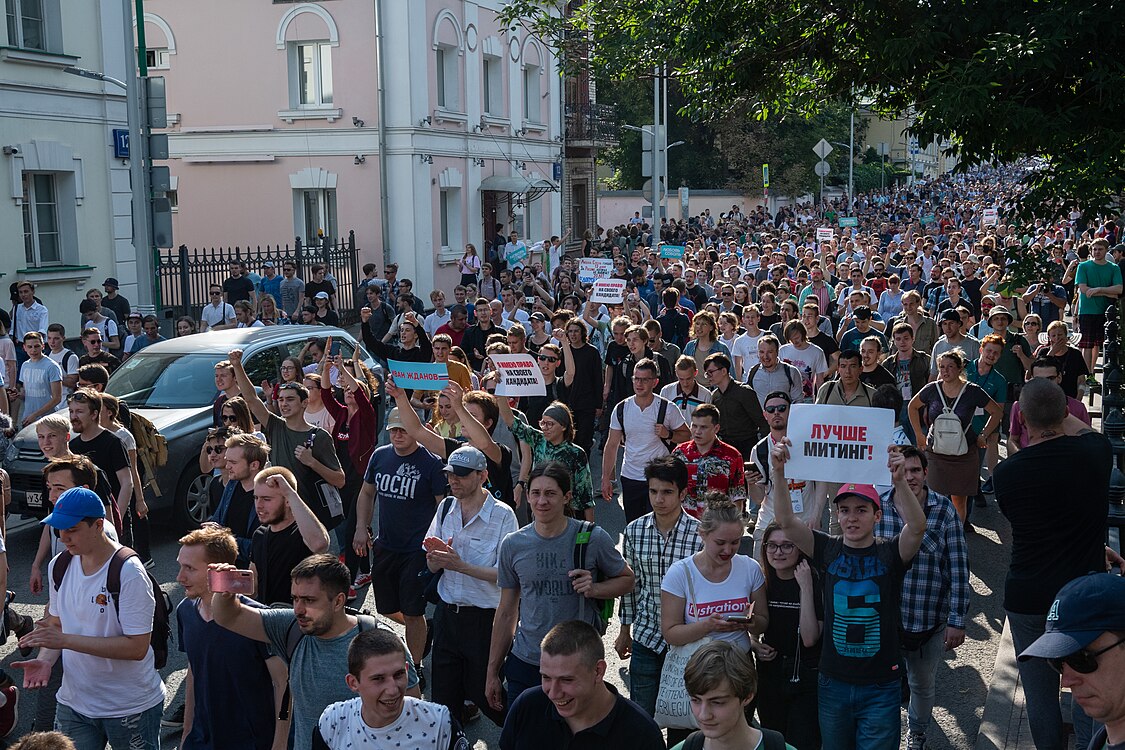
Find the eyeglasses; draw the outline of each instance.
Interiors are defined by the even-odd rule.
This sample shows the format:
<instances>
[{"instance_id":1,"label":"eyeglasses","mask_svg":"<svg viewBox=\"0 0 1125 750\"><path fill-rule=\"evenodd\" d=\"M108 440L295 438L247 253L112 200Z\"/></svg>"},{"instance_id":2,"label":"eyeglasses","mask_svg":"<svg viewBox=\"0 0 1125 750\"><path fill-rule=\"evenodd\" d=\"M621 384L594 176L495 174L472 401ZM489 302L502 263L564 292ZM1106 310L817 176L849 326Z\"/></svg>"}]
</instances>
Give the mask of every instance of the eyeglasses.
<instances>
[{"instance_id":1,"label":"eyeglasses","mask_svg":"<svg viewBox=\"0 0 1125 750\"><path fill-rule=\"evenodd\" d=\"M786 404L782 404L778 405L767 406L763 407L765 412L770 413L786 413L790 405Z\"/></svg>"},{"instance_id":2,"label":"eyeglasses","mask_svg":"<svg viewBox=\"0 0 1125 750\"><path fill-rule=\"evenodd\" d=\"M225 423L230 422L237 422L239 418L235 415L221 415L221 421Z\"/></svg>"},{"instance_id":3,"label":"eyeglasses","mask_svg":"<svg viewBox=\"0 0 1125 750\"><path fill-rule=\"evenodd\" d=\"M1047 659L1048 664L1057 672L1062 673L1062 668L1064 664L1080 674L1090 674L1096 671L1099 665L1098 660L1099 656L1125 643L1125 636L1109 646L1094 652L1084 649L1064 657Z\"/></svg>"},{"instance_id":4,"label":"eyeglasses","mask_svg":"<svg viewBox=\"0 0 1125 750\"><path fill-rule=\"evenodd\" d=\"M796 549L796 545L792 542L776 543L766 543L765 546L767 553L774 554L778 553L787 554L791 553Z\"/></svg>"},{"instance_id":5,"label":"eyeglasses","mask_svg":"<svg viewBox=\"0 0 1125 750\"><path fill-rule=\"evenodd\" d=\"M305 387L301 384L295 383L283 383L278 386L278 390L297 390Z\"/></svg>"},{"instance_id":6,"label":"eyeglasses","mask_svg":"<svg viewBox=\"0 0 1125 750\"><path fill-rule=\"evenodd\" d=\"M538 355L537 360L543 362L558 362L560 358L551 356L543 355Z\"/></svg>"},{"instance_id":7,"label":"eyeglasses","mask_svg":"<svg viewBox=\"0 0 1125 750\"><path fill-rule=\"evenodd\" d=\"M225 452L227 446L223 445L216 446L207 446L205 450L207 454L217 454Z\"/></svg>"},{"instance_id":8,"label":"eyeglasses","mask_svg":"<svg viewBox=\"0 0 1125 750\"><path fill-rule=\"evenodd\" d=\"M722 370L722 368L714 368L710 369L705 369L704 374L708 376L708 378L712 377Z\"/></svg>"}]
</instances>

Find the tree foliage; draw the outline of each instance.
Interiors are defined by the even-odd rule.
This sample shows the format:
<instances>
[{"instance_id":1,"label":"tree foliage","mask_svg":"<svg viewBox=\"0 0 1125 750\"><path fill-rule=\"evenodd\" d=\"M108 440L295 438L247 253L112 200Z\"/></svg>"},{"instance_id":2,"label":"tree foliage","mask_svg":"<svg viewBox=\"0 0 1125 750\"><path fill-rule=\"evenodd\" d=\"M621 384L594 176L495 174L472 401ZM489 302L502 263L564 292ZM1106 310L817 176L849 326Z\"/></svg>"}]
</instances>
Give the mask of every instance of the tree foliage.
<instances>
[{"instance_id":1,"label":"tree foliage","mask_svg":"<svg viewBox=\"0 0 1125 750\"><path fill-rule=\"evenodd\" d=\"M601 74L622 80L649 76L657 65L667 64L685 92L684 113L711 122L731 111L745 111L761 121L773 115L810 116L839 98L860 99L879 115L914 117L911 131L923 146L949 136L952 151L964 167L992 160L1006 162L1029 156L1041 158L1043 167L1031 177L1025 209L1046 203L1076 204L1087 210L1103 208L1125 191L1125 100L1119 88L1125 77L1125 26L1114 21L1120 8L1109 0L995 0L987 3L908 0L688 0L570 0L564 16L557 0L511 0L503 15L512 28L521 23L555 46L579 37L591 40L589 64Z\"/></svg>"}]
</instances>

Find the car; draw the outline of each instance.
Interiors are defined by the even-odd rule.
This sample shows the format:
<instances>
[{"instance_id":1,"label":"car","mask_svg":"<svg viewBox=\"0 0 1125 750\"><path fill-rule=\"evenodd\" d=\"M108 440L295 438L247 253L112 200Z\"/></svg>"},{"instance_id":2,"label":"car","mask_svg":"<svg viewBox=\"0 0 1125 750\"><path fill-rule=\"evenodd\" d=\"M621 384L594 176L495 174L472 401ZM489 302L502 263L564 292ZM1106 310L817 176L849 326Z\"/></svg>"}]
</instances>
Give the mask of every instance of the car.
<instances>
[{"instance_id":1,"label":"car","mask_svg":"<svg viewBox=\"0 0 1125 750\"><path fill-rule=\"evenodd\" d=\"M214 381L214 366L236 348L243 349L246 369L252 383L277 382L282 359L299 354L310 340L331 336L346 359L358 352L362 361L374 370L375 362L351 334L342 329L319 326L290 325L221 330L175 338L150 345L127 359L111 376L106 391L122 400L134 412L147 417L167 440L168 460L155 477L161 493L158 497L151 485L146 489L146 501L155 518L168 518L179 531L197 528L211 513L207 484L211 478L199 471L199 455L208 430L212 426L212 405L218 394ZM16 434L6 464L12 483L11 512L42 519L49 510L43 491L42 470L47 461L38 446L34 424Z\"/></svg>"}]
</instances>

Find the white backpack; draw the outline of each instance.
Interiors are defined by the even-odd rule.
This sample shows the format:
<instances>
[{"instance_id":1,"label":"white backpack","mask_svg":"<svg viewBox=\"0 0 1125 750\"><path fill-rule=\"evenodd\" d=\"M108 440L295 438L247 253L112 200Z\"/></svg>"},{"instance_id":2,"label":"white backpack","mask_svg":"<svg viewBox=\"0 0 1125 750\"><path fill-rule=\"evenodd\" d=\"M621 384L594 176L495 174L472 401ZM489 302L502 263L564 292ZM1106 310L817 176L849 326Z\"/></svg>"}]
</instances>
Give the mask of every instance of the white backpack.
<instances>
[{"instance_id":1,"label":"white backpack","mask_svg":"<svg viewBox=\"0 0 1125 750\"><path fill-rule=\"evenodd\" d=\"M942 403L943 409L942 413L936 417L929 431L928 440L931 451L936 454L950 456L961 456L969 452L964 428L960 419L954 412L956 406L967 387L967 383L963 386L952 406L947 403L940 383L936 383L936 388Z\"/></svg>"}]
</instances>

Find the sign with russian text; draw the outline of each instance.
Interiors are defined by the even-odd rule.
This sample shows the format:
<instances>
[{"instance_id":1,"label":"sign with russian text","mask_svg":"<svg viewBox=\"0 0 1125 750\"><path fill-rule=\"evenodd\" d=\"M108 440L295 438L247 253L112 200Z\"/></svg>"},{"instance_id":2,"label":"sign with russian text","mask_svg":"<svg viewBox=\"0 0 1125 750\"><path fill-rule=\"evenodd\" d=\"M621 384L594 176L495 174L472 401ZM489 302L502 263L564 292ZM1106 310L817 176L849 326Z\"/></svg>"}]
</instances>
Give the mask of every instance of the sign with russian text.
<instances>
[{"instance_id":1,"label":"sign with russian text","mask_svg":"<svg viewBox=\"0 0 1125 750\"><path fill-rule=\"evenodd\" d=\"M623 302L626 288L626 281L622 279L599 279L594 282L593 290L590 298L592 302L604 304L617 304Z\"/></svg>"},{"instance_id":2,"label":"sign with russian text","mask_svg":"<svg viewBox=\"0 0 1125 750\"><path fill-rule=\"evenodd\" d=\"M893 443L894 415L891 410L869 407L811 404L793 404L786 434L792 442L790 459L785 466L786 477L793 479L890 485L890 474L887 465L887 447Z\"/></svg>"},{"instance_id":3,"label":"sign with russian text","mask_svg":"<svg viewBox=\"0 0 1125 750\"><path fill-rule=\"evenodd\" d=\"M838 224L841 228L848 227L854 227L858 226L858 217L853 217L843 216L838 218Z\"/></svg>"},{"instance_id":4,"label":"sign with russian text","mask_svg":"<svg viewBox=\"0 0 1125 750\"><path fill-rule=\"evenodd\" d=\"M830 227L819 227L816 231L816 239L818 243L829 242L833 239L834 233L833 229Z\"/></svg>"},{"instance_id":5,"label":"sign with russian text","mask_svg":"<svg viewBox=\"0 0 1125 750\"><path fill-rule=\"evenodd\" d=\"M994 208L986 208L983 212L983 223L986 225L992 225L994 226L998 224L998 209Z\"/></svg>"},{"instance_id":6,"label":"sign with russian text","mask_svg":"<svg viewBox=\"0 0 1125 750\"><path fill-rule=\"evenodd\" d=\"M682 259L686 250L685 246L679 245L661 245L660 250L660 257L667 259Z\"/></svg>"},{"instance_id":7,"label":"sign with russian text","mask_svg":"<svg viewBox=\"0 0 1125 750\"><path fill-rule=\"evenodd\" d=\"M612 258L583 258L579 260L578 275L579 282L583 284L592 284L598 279L609 278L613 272L613 262Z\"/></svg>"},{"instance_id":8,"label":"sign with russian text","mask_svg":"<svg viewBox=\"0 0 1125 750\"><path fill-rule=\"evenodd\" d=\"M519 265L529 257L529 251L526 245L521 242L507 250L506 259L509 265L514 266Z\"/></svg>"},{"instance_id":9,"label":"sign with russian text","mask_svg":"<svg viewBox=\"0 0 1125 750\"><path fill-rule=\"evenodd\" d=\"M411 389L436 390L444 389L448 384L448 369L445 363L404 362L392 360L388 360L388 367L396 385L401 388Z\"/></svg>"},{"instance_id":10,"label":"sign with russian text","mask_svg":"<svg viewBox=\"0 0 1125 750\"><path fill-rule=\"evenodd\" d=\"M529 355L501 355L495 354L490 356L491 361L495 364L500 375L495 392L497 396L513 397L526 396L541 396L546 395L545 381L542 373L535 359Z\"/></svg>"}]
</instances>

